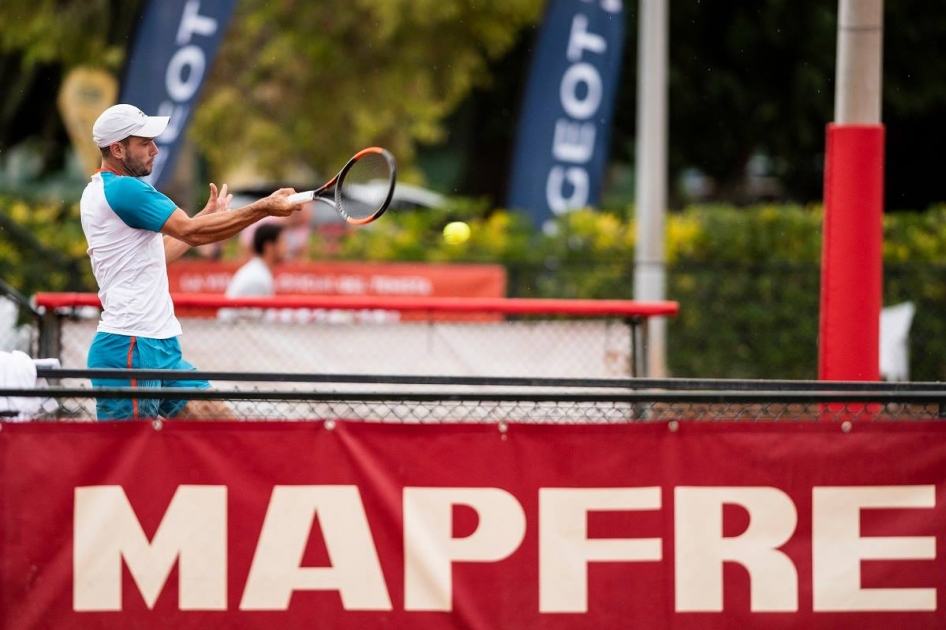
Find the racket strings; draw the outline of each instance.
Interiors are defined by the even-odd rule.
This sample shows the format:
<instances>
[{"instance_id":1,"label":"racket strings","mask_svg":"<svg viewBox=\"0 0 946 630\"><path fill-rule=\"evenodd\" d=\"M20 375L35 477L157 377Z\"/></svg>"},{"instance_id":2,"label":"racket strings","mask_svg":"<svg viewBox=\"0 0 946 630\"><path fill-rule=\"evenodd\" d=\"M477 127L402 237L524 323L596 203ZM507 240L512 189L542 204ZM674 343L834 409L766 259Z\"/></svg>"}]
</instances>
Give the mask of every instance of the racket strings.
<instances>
[{"instance_id":1,"label":"racket strings","mask_svg":"<svg viewBox=\"0 0 946 630\"><path fill-rule=\"evenodd\" d=\"M335 191L336 208L344 215L356 220L366 219L378 213L386 204L393 184L392 170L388 160L382 155L377 153L368 153L356 161L344 174Z\"/></svg>"}]
</instances>

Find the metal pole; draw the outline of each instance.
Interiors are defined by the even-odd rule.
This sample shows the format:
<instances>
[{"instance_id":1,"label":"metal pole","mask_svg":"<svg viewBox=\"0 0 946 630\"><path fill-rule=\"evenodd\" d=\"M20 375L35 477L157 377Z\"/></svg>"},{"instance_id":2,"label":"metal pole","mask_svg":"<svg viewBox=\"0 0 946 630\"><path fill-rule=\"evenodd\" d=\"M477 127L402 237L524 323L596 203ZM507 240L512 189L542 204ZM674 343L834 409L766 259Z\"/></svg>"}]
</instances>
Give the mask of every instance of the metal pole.
<instances>
[{"instance_id":1,"label":"metal pole","mask_svg":"<svg viewBox=\"0 0 946 630\"><path fill-rule=\"evenodd\" d=\"M835 109L835 123L840 124L877 124L881 122L882 48L883 24L883 0L839 0L839 18L838 22Z\"/></svg>"},{"instance_id":2,"label":"metal pole","mask_svg":"<svg viewBox=\"0 0 946 630\"><path fill-rule=\"evenodd\" d=\"M636 242L634 284L634 298L643 301L660 301L665 299L665 212L667 196L667 77L668 43L668 0L638 0L638 79L637 124L635 170ZM648 373L642 376L657 378L666 377L666 320L662 317L654 317L649 323L644 351L647 355Z\"/></svg>"}]
</instances>

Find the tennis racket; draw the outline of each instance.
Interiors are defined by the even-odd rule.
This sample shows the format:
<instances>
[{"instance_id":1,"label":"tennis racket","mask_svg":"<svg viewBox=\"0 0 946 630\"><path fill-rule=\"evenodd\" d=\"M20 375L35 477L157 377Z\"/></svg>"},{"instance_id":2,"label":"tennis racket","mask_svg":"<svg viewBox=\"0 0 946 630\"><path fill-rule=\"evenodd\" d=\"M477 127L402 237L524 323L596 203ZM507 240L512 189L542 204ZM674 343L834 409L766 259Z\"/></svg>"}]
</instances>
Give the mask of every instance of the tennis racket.
<instances>
[{"instance_id":1,"label":"tennis racket","mask_svg":"<svg viewBox=\"0 0 946 630\"><path fill-rule=\"evenodd\" d=\"M293 194L288 197L289 203L300 204L317 199L333 206L348 223L358 225L370 223L382 215L392 200L396 178L396 164L393 155L383 148L377 147L370 147L359 152L352 157L335 177L317 189Z\"/></svg>"}]
</instances>

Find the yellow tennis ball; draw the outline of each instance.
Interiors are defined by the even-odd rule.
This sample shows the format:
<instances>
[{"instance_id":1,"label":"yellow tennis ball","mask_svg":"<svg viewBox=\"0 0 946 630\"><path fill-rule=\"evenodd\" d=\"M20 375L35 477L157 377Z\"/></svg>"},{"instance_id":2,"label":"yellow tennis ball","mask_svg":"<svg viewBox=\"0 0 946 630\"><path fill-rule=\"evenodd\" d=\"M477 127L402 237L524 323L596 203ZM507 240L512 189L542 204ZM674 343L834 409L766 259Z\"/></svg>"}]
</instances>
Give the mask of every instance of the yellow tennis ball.
<instances>
[{"instance_id":1,"label":"yellow tennis ball","mask_svg":"<svg viewBox=\"0 0 946 630\"><path fill-rule=\"evenodd\" d=\"M470 226L466 223L461 221L447 223L443 230L443 236L446 242L450 244L460 244L468 240L471 234Z\"/></svg>"}]
</instances>

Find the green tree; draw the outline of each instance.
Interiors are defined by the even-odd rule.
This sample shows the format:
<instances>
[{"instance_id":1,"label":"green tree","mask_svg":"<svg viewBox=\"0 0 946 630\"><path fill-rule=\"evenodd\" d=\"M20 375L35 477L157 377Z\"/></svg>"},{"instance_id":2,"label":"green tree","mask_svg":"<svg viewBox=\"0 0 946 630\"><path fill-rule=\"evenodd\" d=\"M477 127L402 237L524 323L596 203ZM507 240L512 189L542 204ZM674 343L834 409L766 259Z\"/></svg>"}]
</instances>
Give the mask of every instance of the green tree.
<instances>
[{"instance_id":1,"label":"green tree","mask_svg":"<svg viewBox=\"0 0 946 630\"><path fill-rule=\"evenodd\" d=\"M196 113L191 136L209 159L215 172L234 164L234 156L246 156L265 172L277 176L294 163L304 163L325 174L336 171L355 150L374 144L388 147L405 167L414 163L416 143L438 143L445 135L443 121L475 86L489 81L489 61L501 56L515 43L519 30L536 20L544 0L457 0L329 0L319 3L263 0L244 0L217 58L202 105Z\"/></svg>"},{"instance_id":2,"label":"green tree","mask_svg":"<svg viewBox=\"0 0 946 630\"><path fill-rule=\"evenodd\" d=\"M3 0L0 4L0 85L4 85L4 98L0 108L0 152L28 138L38 138L49 170L61 167L63 153L69 146L57 109L56 99L61 79L73 66L90 65L118 72L122 66L129 37L140 2L136 0Z\"/></svg>"},{"instance_id":3,"label":"green tree","mask_svg":"<svg viewBox=\"0 0 946 630\"><path fill-rule=\"evenodd\" d=\"M210 162L214 174L245 159L275 178L296 163L308 164L322 172L333 171L356 150L371 143L387 145L407 168L413 163L416 142L439 142L446 132L442 122L474 87L489 82L489 60L499 58L514 44L521 28L536 21L545 0L468 0L445 2L438 0L326 0L318 3L293 0L242 0L217 57L189 133ZM62 168L62 157L69 145L55 106L60 80L71 67L89 64L121 73L138 12L144 4L139 0L5 0L0 3L0 82L6 87L4 104L0 105L0 152L28 138L41 137L47 169Z\"/></svg>"}]
</instances>

